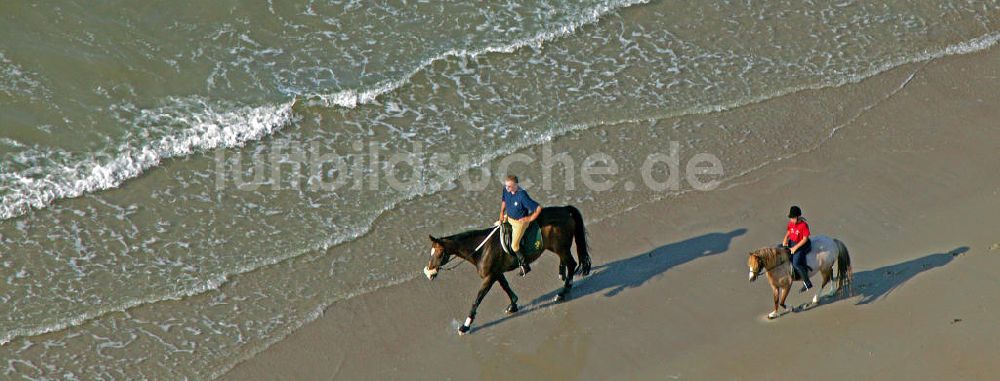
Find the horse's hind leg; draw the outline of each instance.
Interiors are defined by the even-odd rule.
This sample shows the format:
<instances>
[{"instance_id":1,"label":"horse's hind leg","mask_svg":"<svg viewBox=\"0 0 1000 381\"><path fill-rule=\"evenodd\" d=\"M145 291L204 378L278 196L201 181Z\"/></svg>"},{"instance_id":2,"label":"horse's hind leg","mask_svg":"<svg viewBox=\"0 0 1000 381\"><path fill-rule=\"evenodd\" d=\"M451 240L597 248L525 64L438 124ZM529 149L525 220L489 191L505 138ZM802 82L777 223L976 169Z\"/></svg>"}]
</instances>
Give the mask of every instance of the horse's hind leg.
<instances>
[{"instance_id":1,"label":"horse's hind leg","mask_svg":"<svg viewBox=\"0 0 1000 381\"><path fill-rule=\"evenodd\" d=\"M559 277L560 281L565 281L566 279L566 267L564 264L560 263L559 268Z\"/></svg>"},{"instance_id":2,"label":"horse's hind leg","mask_svg":"<svg viewBox=\"0 0 1000 381\"><path fill-rule=\"evenodd\" d=\"M831 281L833 273L832 272L832 268L827 269L822 269L821 271L822 279L822 283L817 292L814 296L812 300L813 304L818 304L819 300L822 295L826 285Z\"/></svg>"},{"instance_id":3,"label":"horse's hind leg","mask_svg":"<svg viewBox=\"0 0 1000 381\"><path fill-rule=\"evenodd\" d=\"M518 298L511 288L507 280L503 274L500 274L497 280L500 285L505 292L508 296L510 300L510 304L505 311L505 312L509 314L516 313L518 310L517 302Z\"/></svg>"},{"instance_id":4,"label":"horse's hind leg","mask_svg":"<svg viewBox=\"0 0 1000 381\"><path fill-rule=\"evenodd\" d=\"M563 280L564 284L563 289L558 293L554 299L554 302L561 302L567 297L572 287L573 274L575 273L577 265L576 261L573 258L570 250L571 246L568 245L557 250L557 254L560 258L561 265L566 266L566 275Z\"/></svg>"},{"instance_id":5,"label":"horse's hind leg","mask_svg":"<svg viewBox=\"0 0 1000 381\"><path fill-rule=\"evenodd\" d=\"M481 287L474 302L468 317L464 323L459 329L459 334L465 334L471 329L471 325L475 317L478 307L492 286L495 281L492 275L490 275L483 279Z\"/></svg>"}]
</instances>

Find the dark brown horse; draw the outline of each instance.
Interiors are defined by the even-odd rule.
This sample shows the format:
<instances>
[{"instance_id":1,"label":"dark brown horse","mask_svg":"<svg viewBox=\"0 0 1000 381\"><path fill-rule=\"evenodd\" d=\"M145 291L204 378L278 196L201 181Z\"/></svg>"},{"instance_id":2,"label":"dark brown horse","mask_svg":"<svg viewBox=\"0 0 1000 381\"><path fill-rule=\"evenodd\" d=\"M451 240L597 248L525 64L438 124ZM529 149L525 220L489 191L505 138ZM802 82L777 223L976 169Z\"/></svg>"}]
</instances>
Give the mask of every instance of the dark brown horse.
<instances>
[{"instance_id":1,"label":"dark brown horse","mask_svg":"<svg viewBox=\"0 0 1000 381\"><path fill-rule=\"evenodd\" d=\"M460 334L467 333L470 329L478 307L494 283L498 282L510 299L510 304L506 310L507 314L517 312L517 298L503 273L519 268L513 255L505 253L501 247L498 228L496 233L491 235L493 228L487 229L473 230L442 238L430 236L431 244L430 262L424 270L426 276L431 280L436 277L440 268L448 263L452 256L458 257L474 265L482 279L482 284L473 304L467 319L459 329ZM542 232L544 250L525 258L529 263L534 261L547 250L555 253L560 259L560 276L564 283L563 289L555 297L556 302L564 300L570 291L574 274L586 275L590 272L591 264L585 235L586 231L581 213L574 206L544 207L537 220ZM577 248L577 258L580 264L571 256L571 248L575 240Z\"/></svg>"}]
</instances>

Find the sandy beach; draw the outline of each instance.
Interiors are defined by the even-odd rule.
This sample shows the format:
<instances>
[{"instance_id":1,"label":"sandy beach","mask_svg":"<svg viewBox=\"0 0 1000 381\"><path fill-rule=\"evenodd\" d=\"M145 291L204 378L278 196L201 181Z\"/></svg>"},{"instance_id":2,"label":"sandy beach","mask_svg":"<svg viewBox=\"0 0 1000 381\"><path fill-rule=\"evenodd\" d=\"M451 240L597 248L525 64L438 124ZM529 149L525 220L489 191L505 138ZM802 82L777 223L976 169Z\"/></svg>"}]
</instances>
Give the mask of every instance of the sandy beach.
<instances>
[{"instance_id":1,"label":"sandy beach","mask_svg":"<svg viewBox=\"0 0 1000 381\"><path fill-rule=\"evenodd\" d=\"M549 303L557 287L555 256L544 256L526 278L510 277L523 306L520 313L504 316L507 299L497 287L486 297L471 335L458 336L454 329L465 316L480 280L468 264L428 282L422 277L333 304L321 317L231 370L224 380L423 379L698 380L887 379L994 379L1000 366L995 360L1000 350L998 278L993 274L1000 265L1000 173L996 169L1000 151L1000 52L996 49L905 65L857 83L831 89L807 90L722 113L773 113L777 124L794 119L798 105L811 99L889 94L846 118L833 135L806 152L765 165L708 192L692 192L642 205L588 226L595 271L577 281L568 302ZM789 204L801 205L815 233L841 238L851 251L854 275L853 296L824 298L820 303L769 321L770 291L765 280L747 283L747 251L780 241ZM798 293L794 286L788 306L803 306L813 293ZM423 256L408 257L416 274L427 261Z\"/></svg>"}]
</instances>

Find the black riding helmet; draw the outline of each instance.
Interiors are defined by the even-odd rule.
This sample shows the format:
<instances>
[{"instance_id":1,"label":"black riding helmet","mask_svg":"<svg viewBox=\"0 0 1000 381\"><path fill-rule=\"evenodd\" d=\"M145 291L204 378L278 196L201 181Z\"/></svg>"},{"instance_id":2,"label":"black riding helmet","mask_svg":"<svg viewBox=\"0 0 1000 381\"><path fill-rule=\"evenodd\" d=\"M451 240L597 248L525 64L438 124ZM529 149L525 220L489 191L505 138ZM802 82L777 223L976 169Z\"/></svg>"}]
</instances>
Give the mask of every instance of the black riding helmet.
<instances>
[{"instance_id":1,"label":"black riding helmet","mask_svg":"<svg viewBox=\"0 0 1000 381\"><path fill-rule=\"evenodd\" d=\"M794 218L801 217L802 215L801 209L797 206L792 206L789 211L788 218Z\"/></svg>"}]
</instances>

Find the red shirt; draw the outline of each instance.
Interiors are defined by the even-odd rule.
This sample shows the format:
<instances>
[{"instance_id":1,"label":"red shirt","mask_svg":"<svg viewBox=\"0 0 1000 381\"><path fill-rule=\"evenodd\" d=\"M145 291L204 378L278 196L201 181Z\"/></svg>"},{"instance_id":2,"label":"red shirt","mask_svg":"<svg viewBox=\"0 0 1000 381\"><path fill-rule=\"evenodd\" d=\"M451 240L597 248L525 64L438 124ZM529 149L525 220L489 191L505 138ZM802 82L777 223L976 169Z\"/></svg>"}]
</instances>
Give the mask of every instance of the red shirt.
<instances>
[{"instance_id":1,"label":"red shirt","mask_svg":"<svg viewBox=\"0 0 1000 381\"><path fill-rule=\"evenodd\" d=\"M798 243L804 238L808 237L810 234L809 227L805 220L800 218L797 222L790 222L787 226L788 236L790 241L794 243Z\"/></svg>"}]
</instances>

